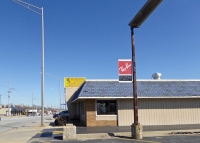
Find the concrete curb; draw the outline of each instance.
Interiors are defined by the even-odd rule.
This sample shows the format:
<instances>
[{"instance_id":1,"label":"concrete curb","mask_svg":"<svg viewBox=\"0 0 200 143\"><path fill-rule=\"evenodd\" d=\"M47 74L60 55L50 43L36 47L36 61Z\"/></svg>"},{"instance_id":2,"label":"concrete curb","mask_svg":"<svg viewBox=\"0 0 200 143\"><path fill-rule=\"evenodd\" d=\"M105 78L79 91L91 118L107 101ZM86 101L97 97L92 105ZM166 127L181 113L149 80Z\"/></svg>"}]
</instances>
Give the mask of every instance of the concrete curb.
<instances>
[{"instance_id":1,"label":"concrete curb","mask_svg":"<svg viewBox=\"0 0 200 143\"><path fill-rule=\"evenodd\" d=\"M104 133L97 133L99 134L93 133L95 134L77 134L76 136L77 140L86 140L101 139L107 139L116 138L113 136L108 135L110 134Z\"/></svg>"},{"instance_id":2,"label":"concrete curb","mask_svg":"<svg viewBox=\"0 0 200 143\"><path fill-rule=\"evenodd\" d=\"M104 138L105 139L117 138L119 137L124 138L122 137L126 138L130 138L131 136L131 132L116 132L114 133L102 133L86 134L77 134L76 137L77 135L77 140L85 140L100 139ZM165 136L174 136L178 134L171 134L169 133L176 132L195 132L200 131L200 129L194 129L192 130L176 130L160 131L153 131L143 132L143 137L148 137Z\"/></svg>"},{"instance_id":3,"label":"concrete curb","mask_svg":"<svg viewBox=\"0 0 200 143\"><path fill-rule=\"evenodd\" d=\"M200 131L200 129L191 129L189 130L175 130L161 131L153 131L149 132L151 131L147 132L144 132L143 136L145 137L149 137L162 136L167 136L178 135L176 134L171 134L169 133L176 132L196 132Z\"/></svg>"}]
</instances>

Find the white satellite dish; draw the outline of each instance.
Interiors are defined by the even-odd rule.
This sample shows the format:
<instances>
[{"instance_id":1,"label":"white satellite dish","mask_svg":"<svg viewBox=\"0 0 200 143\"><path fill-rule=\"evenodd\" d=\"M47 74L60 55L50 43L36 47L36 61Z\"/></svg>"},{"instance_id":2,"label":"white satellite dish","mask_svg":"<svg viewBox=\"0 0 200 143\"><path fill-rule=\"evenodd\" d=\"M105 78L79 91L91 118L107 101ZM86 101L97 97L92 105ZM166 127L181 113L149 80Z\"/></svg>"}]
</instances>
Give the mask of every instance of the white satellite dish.
<instances>
[{"instance_id":1,"label":"white satellite dish","mask_svg":"<svg viewBox=\"0 0 200 143\"><path fill-rule=\"evenodd\" d=\"M161 79L162 74L158 72L157 72L153 74L152 77L152 78L156 80Z\"/></svg>"}]
</instances>

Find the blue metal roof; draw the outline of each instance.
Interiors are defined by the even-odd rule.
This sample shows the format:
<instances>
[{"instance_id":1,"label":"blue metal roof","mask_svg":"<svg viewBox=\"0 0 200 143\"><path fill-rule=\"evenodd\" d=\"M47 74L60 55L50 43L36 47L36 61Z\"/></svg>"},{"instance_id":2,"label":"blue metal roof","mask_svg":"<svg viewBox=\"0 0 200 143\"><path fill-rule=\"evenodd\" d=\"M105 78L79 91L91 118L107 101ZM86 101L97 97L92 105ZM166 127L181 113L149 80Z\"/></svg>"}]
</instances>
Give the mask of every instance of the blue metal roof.
<instances>
[{"instance_id":1,"label":"blue metal roof","mask_svg":"<svg viewBox=\"0 0 200 143\"><path fill-rule=\"evenodd\" d=\"M78 90L74 93L71 101L72 101L72 102L78 98L82 89L84 85L83 83Z\"/></svg>"},{"instance_id":2,"label":"blue metal roof","mask_svg":"<svg viewBox=\"0 0 200 143\"><path fill-rule=\"evenodd\" d=\"M137 88L138 98L149 98L153 97L158 98L189 97L200 97L200 81L160 81L162 80L157 81L153 80L154 81L137 81ZM83 85L79 94L74 100L78 98L93 98L91 97L98 98L103 97L112 98L124 98L122 97L128 98L132 98L133 96L133 88L132 83L113 81L86 81Z\"/></svg>"}]
</instances>

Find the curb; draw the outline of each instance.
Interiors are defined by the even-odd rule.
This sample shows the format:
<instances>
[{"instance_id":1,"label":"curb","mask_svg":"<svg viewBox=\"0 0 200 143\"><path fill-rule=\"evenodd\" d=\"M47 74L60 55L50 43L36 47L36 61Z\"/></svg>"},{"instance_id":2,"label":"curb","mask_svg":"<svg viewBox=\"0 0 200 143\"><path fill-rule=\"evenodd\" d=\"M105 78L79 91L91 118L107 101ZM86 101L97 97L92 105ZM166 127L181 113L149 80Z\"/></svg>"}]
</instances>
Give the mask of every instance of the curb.
<instances>
[{"instance_id":1,"label":"curb","mask_svg":"<svg viewBox=\"0 0 200 143\"><path fill-rule=\"evenodd\" d=\"M129 137L127 138L131 137L131 132L115 132L111 133L100 133L84 134L76 134L77 138L77 140L87 140L96 139L100 139L104 138L105 139L117 138L126 137L124 138ZM174 136L178 134L171 134L169 133L176 132L193 132L200 131L200 129L191 129L189 130L176 130L160 131L153 131L143 132L143 137L148 137L165 136Z\"/></svg>"}]
</instances>

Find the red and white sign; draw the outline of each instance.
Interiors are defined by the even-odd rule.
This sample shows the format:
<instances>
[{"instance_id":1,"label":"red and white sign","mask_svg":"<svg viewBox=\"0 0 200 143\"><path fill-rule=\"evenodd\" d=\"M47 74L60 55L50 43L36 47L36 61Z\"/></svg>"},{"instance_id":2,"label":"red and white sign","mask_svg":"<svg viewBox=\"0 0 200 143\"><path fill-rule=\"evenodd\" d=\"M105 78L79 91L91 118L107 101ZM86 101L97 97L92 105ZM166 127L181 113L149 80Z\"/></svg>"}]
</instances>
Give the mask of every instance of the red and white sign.
<instances>
[{"instance_id":1,"label":"red and white sign","mask_svg":"<svg viewBox=\"0 0 200 143\"><path fill-rule=\"evenodd\" d=\"M119 59L118 62L118 74L121 75L132 75L132 61L129 59Z\"/></svg>"}]
</instances>

